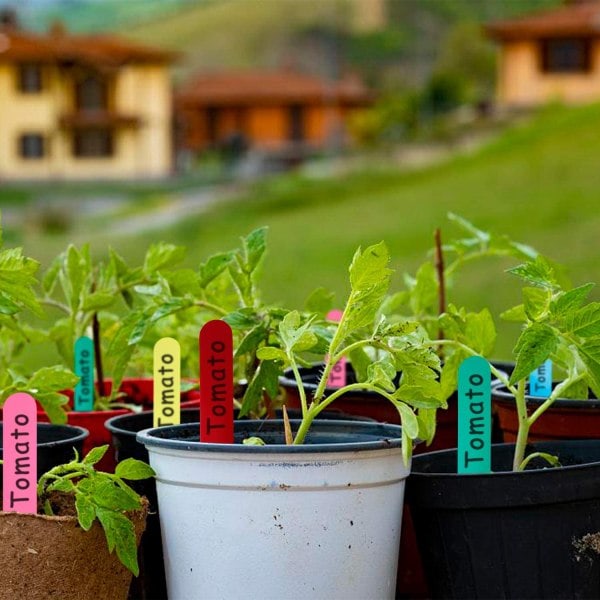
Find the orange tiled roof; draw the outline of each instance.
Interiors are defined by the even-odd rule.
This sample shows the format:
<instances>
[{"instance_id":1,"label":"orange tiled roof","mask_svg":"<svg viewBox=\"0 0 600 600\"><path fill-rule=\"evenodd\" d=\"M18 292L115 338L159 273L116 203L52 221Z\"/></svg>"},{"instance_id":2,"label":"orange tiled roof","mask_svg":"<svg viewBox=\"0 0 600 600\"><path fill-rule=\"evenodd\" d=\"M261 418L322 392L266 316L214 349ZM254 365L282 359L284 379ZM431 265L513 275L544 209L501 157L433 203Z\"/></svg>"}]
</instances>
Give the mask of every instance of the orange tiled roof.
<instances>
[{"instance_id":1,"label":"orange tiled roof","mask_svg":"<svg viewBox=\"0 0 600 600\"><path fill-rule=\"evenodd\" d=\"M548 37L559 37L575 35L600 36L600 1L596 0L573 2L555 9L534 13L520 18L492 23L486 27L488 34L495 39L502 40Z\"/></svg>"},{"instance_id":2,"label":"orange tiled roof","mask_svg":"<svg viewBox=\"0 0 600 600\"><path fill-rule=\"evenodd\" d=\"M156 48L135 44L114 36L102 35L73 35L63 32L43 34L37 34L7 27L0 27L0 61L5 62L27 61L46 62L76 62L107 67L116 67L128 62L169 62L175 58L175 54Z\"/></svg>"},{"instance_id":3,"label":"orange tiled roof","mask_svg":"<svg viewBox=\"0 0 600 600\"><path fill-rule=\"evenodd\" d=\"M333 81L295 72L284 71L231 71L208 74L201 74L193 78L182 87L178 94L178 101L184 104L221 105L235 105L284 102L288 103L303 102L324 102L333 101L356 105L367 105L372 99L372 94L360 79L353 77L337 81Z\"/></svg>"}]
</instances>

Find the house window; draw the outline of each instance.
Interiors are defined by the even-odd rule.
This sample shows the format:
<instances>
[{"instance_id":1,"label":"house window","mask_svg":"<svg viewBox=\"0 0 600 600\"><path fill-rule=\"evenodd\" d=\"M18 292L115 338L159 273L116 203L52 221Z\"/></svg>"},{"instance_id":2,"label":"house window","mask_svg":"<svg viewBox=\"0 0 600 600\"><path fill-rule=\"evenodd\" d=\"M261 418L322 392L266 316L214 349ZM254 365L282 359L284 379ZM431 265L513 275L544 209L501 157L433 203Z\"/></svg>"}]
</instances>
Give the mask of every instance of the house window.
<instances>
[{"instance_id":1,"label":"house window","mask_svg":"<svg viewBox=\"0 0 600 600\"><path fill-rule=\"evenodd\" d=\"M97 76L90 74L76 84L76 106L79 111L89 112L102 111L108 109L108 87L106 81Z\"/></svg>"},{"instance_id":2,"label":"house window","mask_svg":"<svg viewBox=\"0 0 600 600\"><path fill-rule=\"evenodd\" d=\"M20 136L18 143L20 156L25 159L42 159L45 155L45 141L43 135L36 133L28 133Z\"/></svg>"},{"instance_id":3,"label":"house window","mask_svg":"<svg viewBox=\"0 0 600 600\"><path fill-rule=\"evenodd\" d=\"M99 158L112 157L114 148L113 132L109 129L102 129L87 129L74 132L73 137L73 156L80 158Z\"/></svg>"},{"instance_id":4,"label":"house window","mask_svg":"<svg viewBox=\"0 0 600 600\"><path fill-rule=\"evenodd\" d=\"M542 70L547 73L576 73L587 72L591 70L590 51L590 40L586 38L558 38L556 39L547 39L542 42Z\"/></svg>"},{"instance_id":5,"label":"house window","mask_svg":"<svg viewBox=\"0 0 600 600\"><path fill-rule=\"evenodd\" d=\"M305 115L303 107L300 105L291 105L289 111L289 139L294 142L302 142L305 138Z\"/></svg>"},{"instance_id":6,"label":"house window","mask_svg":"<svg viewBox=\"0 0 600 600\"><path fill-rule=\"evenodd\" d=\"M34 63L25 63L18 66L18 87L20 92L30 94L40 93L43 89L42 72L41 65Z\"/></svg>"}]
</instances>

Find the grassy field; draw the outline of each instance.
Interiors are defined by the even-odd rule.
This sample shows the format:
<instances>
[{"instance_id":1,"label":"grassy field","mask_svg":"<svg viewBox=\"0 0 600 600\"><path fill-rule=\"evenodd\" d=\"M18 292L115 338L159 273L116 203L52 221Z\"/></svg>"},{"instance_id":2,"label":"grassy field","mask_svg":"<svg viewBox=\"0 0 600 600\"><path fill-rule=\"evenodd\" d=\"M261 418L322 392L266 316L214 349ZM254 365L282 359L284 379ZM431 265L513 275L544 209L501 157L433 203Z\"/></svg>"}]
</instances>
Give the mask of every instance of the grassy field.
<instances>
[{"instance_id":1,"label":"grassy field","mask_svg":"<svg viewBox=\"0 0 600 600\"><path fill-rule=\"evenodd\" d=\"M270 252L264 265L263 279L266 299L298 307L311 289L321 285L336 291L341 302L346 291L346 269L356 247L385 239L392 251L396 290L401 288L401 273L414 270L431 246L433 229L440 225L447 240L455 231L445 218L448 211L458 212L479 226L529 244L567 266L575 284L598 279L600 215L600 172L597 161L600 151L600 105L571 110L552 108L528 124L515 127L472 156L453 159L443 165L411 173L386 170L355 173L340 178L316 179L289 174L256 185L246 194L201 216L191 217L177 227L151 233L114 237L107 226L103 235L94 234L92 247L101 255L109 242L133 260L139 260L146 245L159 238L189 246L188 262L192 267L213 252L235 246L238 237L258 226L269 225ZM474 309L489 305L495 314L519 301L518 287L512 277L502 272L511 262L500 260L469 265L456 283L450 299ZM30 254L44 261L57 249L63 246L72 235L46 237L24 231L12 232L8 239L22 242ZM497 357L509 357L513 330L503 324Z\"/></svg>"}]
</instances>

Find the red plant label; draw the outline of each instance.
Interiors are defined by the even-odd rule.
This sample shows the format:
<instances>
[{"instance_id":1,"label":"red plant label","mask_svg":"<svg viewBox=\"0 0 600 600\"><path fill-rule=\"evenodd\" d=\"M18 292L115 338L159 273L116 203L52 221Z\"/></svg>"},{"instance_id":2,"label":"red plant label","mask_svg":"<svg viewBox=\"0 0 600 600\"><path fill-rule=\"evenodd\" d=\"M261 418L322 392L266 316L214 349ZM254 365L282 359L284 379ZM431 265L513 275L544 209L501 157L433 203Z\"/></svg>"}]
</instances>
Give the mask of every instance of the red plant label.
<instances>
[{"instance_id":1,"label":"red plant label","mask_svg":"<svg viewBox=\"0 0 600 600\"><path fill-rule=\"evenodd\" d=\"M3 407L3 508L4 512L37 513L37 414L36 401L27 393L17 393L10 396L6 401Z\"/></svg>"},{"instance_id":2,"label":"red plant label","mask_svg":"<svg viewBox=\"0 0 600 600\"><path fill-rule=\"evenodd\" d=\"M332 388L340 388L346 385L347 377L346 358L342 357L335 364L327 380L327 387ZM332 321L339 322L343 314L341 310L332 310L327 315L327 319Z\"/></svg>"},{"instance_id":3,"label":"red plant label","mask_svg":"<svg viewBox=\"0 0 600 600\"><path fill-rule=\"evenodd\" d=\"M202 327L199 338L200 374L200 441L212 443L233 443L234 439L233 432L233 343L231 327L225 322L220 320L214 320L207 323Z\"/></svg>"}]
</instances>

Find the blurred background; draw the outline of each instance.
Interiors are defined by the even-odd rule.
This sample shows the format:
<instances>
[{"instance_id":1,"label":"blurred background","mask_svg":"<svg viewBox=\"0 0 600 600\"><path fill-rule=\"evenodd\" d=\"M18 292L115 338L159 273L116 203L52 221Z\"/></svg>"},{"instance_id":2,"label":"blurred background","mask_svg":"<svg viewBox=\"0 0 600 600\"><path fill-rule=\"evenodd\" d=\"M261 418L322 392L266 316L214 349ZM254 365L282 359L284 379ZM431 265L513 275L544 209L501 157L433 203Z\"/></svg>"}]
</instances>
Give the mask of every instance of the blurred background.
<instances>
[{"instance_id":1,"label":"blurred background","mask_svg":"<svg viewBox=\"0 0 600 600\"><path fill-rule=\"evenodd\" d=\"M404 276L430 257L434 230L440 226L443 241L462 234L446 216L452 210L479 227L530 245L564 265L575 285L598 278L600 171L600 1L592 0L26 0L1 1L0 8L0 203L5 244L21 246L44 266L69 243L90 243L94 256L103 257L111 245L133 262L141 260L149 243L161 240L188 246L186 263L193 268L212 253L237 246L239 237L259 226L269 225L269 252L262 269L265 299L299 308L311 290L321 285L334 291L341 305L347 291L347 268L356 247L386 240L392 252L395 290L404 288ZM517 282L503 271L515 261L500 259L467 265L454 283L450 300L475 310L489 305L495 315L520 301ZM502 323L496 356L510 359L515 327Z\"/></svg>"}]
</instances>

